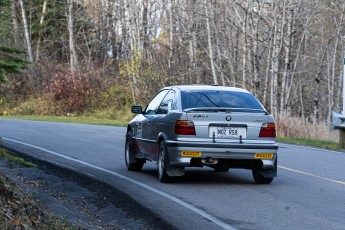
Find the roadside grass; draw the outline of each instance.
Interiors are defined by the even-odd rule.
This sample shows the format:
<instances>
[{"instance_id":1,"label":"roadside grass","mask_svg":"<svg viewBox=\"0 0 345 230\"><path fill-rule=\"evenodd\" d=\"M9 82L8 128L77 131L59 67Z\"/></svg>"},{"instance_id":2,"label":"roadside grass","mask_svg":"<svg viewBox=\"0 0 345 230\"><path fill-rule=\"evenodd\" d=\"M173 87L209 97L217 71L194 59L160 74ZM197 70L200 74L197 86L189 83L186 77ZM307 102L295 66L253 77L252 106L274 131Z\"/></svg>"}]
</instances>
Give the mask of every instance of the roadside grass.
<instances>
[{"instance_id":1,"label":"roadside grass","mask_svg":"<svg viewBox=\"0 0 345 230\"><path fill-rule=\"evenodd\" d=\"M76 123L81 124L90 124L99 125L118 126L126 126L128 122L127 120L117 120L102 118L93 117L85 116L45 116L25 115L10 115L12 116L7 116L4 118L9 118L27 120L41 121L56 122Z\"/></svg>"},{"instance_id":2,"label":"roadside grass","mask_svg":"<svg viewBox=\"0 0 345 230\"><path fill-rule=\"evenodd\" d=\"M15 163L22 166L27 167L37 167L37 165L31 162L29 162L25 160L24 159L13 155L8 153L5 149L0 148L0 158L4 158L7 159L10 165L10 167Z\"/></svg>"},{"instance_id":3,"label":"roadside grass","mask_svg":"<svg viewBox=\"0 0 345 230\"><path fill-rule=\"evenodd\" d=\"M337 140L339 140L339 132L333 129L331 125L325 121L321 121L315 124L303 119L299 117L294 117L287 114L281 114L276 117L277 133L277 141L293 144L305 145L320 148L332 150L342 150Z\"/></svg>"},{"instance_id":4,"label":"roadside grass","mask_svg":"<svg viewBox=\"0 0 345 230\"><path fill-rule=\"evenodd\" d=\"M331 150L341 150L339 143L331 141L324 140L320 140L305 138L287 137L277 137L277 141L286 143L302 145L306 145L308 146L326 149Z\"/></svg>"}]
</instances>

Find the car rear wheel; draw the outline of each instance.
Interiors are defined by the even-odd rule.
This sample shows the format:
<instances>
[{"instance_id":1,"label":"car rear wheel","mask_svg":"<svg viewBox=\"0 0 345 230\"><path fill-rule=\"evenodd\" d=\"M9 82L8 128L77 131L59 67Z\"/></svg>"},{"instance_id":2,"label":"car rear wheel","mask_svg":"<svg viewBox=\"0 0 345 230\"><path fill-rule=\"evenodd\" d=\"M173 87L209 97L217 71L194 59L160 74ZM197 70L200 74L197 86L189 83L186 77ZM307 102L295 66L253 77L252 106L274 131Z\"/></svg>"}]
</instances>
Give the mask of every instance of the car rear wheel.
<instances>
[{"instance_id":1,"label":"car rear wheel","mask_svg":"<svg viewBox=\"0 0 345 230\"><path fill-rule=\"evenodd\" d=\"M169 182L171 178L167 173L167 169L169 162L168 152L165 144L164 141L161 141L159 145L159 150L157 166L158 168L158 177L159 181L164 183Z\"/></svg>"},{"instance_id":2,"label":"car rear wheel","mask_svg":"<svg viewBox=\"0 0 345 230\"><path fill-rule=\"evenodd\" d=\"M252 172L254 180L256 184L270 184L273 180L275 178L271 177L266 177L261 174L259 170L255 169L253 169Z\"/></svg>"},{"instance_id":3,"label":"car rear wheel","mask_svg":"<svg viewBox=\"0 0 345 230\"><path fill-rule=\"evenodd\" d=\"M133 144L131 131L128 131L126 136L125 153L125 158L127 169L130 171L140 171L143 167L144 162L143 162L135 157L135 153Z\"/></svg>"}]
</instances>

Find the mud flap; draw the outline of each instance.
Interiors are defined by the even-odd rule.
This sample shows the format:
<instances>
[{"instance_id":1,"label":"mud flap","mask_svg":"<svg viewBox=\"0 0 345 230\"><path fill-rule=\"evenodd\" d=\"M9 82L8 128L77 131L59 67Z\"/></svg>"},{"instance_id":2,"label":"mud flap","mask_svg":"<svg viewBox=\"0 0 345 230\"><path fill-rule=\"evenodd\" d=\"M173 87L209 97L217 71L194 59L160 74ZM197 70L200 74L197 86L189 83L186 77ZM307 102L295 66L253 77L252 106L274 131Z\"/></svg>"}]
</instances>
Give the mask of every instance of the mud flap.
<instances>
[{"instance_id":1,"label":"mud flap","mask_svg":"<svg viewBox=\"0 0 345 230\"><path fill-rule=\"evenodd\" d=\"M270 177L272 178L277 176L277 158L279 157L276 157L276 159L274 163L274 168L270 169L263 169L258 172L259 173L263 176L266 177Z\"/></svg>"},{"instance_id":2,"label":"mud flap","mask_svg":"<svg viewBox=\"0 0 345 230\"><path fill-rule=\"evenodd\" d=\"M176 167L168 165L167 170L167 172L168 176L172 177L177 176L183 176L185 174L184 169L185 168L180 167Z\"/></svg>"}]
</instances>

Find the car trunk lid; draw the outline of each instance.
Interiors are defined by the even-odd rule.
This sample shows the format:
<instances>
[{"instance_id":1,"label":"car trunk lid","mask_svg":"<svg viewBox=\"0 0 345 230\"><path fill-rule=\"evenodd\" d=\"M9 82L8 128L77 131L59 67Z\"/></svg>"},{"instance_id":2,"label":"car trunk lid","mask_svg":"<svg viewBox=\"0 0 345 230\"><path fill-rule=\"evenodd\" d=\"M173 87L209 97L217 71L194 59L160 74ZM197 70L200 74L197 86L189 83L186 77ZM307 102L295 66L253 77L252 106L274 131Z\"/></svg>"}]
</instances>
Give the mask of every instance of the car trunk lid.
<instances>
[{"instance_id":1,"label":"car trunk lid","mask_svg":"<svg viewBox=\"0 0 345 230\"><path fill-rule=\"evenodd\" d=\"M196 109L189 109L185 110L188 120L193 122L195 127L196 136L197 138L222 139L240 139L255 140L259 138L260 132L262 126L268 123L270 115L265 110L247 109L239 108L241 109L213 108L198 108Z\"/></svg>"}]
</instances>

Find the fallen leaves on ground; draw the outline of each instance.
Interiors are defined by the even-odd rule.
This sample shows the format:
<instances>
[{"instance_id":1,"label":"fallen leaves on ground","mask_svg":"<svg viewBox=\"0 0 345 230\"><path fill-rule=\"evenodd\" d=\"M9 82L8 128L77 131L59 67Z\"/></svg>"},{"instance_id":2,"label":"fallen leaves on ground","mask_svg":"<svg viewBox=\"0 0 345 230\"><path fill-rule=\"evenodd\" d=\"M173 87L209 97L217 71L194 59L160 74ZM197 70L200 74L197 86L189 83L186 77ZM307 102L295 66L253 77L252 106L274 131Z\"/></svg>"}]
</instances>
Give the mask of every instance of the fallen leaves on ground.
<instances>
[{"instance_id":1,"label":"fallen leaves on ground","mask_svg":"<svg viewBox=\"0 0 345 230\"><path fill-rule=\"evenodd\" d=\"M69 225L52 214L44 210L37 201L33 199L30 195L12 181L6 176L0 173L0 225L1 229L10 230L14 229L17 230L40 229L77 229L74 227Z\"/></svg>"}]
</instances>

